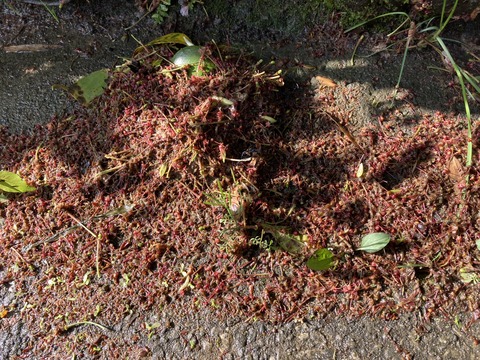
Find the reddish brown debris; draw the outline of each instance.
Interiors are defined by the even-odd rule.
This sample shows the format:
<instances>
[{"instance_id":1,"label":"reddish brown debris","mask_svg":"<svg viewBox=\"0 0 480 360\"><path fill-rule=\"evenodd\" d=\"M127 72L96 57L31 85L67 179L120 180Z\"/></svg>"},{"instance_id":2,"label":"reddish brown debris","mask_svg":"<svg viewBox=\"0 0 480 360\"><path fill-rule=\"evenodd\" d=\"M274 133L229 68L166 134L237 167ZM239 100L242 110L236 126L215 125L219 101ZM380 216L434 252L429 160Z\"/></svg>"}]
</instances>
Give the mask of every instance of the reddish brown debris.
<instances>
[{"instance_id":1,"label":"reddish brown debris","mask_svg":"<svg viewBox=\"0 0 480 360\"><path fill-rule=\"evenodd\" d=\"M206 77L188 77L186 71L172 71L168 66L158 68L146 60L137 72L126 70L112 72L108 91L88 109L79 109L66 118L56 118L31 137L0 133L0 155L2 169L16 172L38 189L35 193L14 196L8 204L0 205L0 217L5 220L0 229L3 282L14 281L21 313L33 333L44 335L36 351L46 351L69 324L88 320L112 328L131 312L156 311L166 307L183 313L207 307L219 315L280 322L328 313L381 316L390 319L405 311L420 310L427 319L434 313L456 310L477 311L477 287L461 281L460 270L480 271L476 243L479 233L480 158L477 152L472 169L465 169L466 130L462 120L448 113L422 117L408 133L388 124L394 123L396 112L387 113L375 124L356 129L345 121L340 108L335 110L335 87L297 94L288 86L283 86L273 70L257 68L244 56L221 57L212 52L218 69ZM338 259L333 270L315 273L305 266L306 259L320 247L329 247ZM392 241L385 250L372 255L357 250L363 234L382 231L392 235ZM80 347L108 342L91 335ZM365 175L359 179L356 175L360 162L365 167ZM264 242L254 245L251 239L263 235ZM74 221L78 218L98 239ZM459 173L470 175L468 185Z\"/></svg>"}]
</instances>

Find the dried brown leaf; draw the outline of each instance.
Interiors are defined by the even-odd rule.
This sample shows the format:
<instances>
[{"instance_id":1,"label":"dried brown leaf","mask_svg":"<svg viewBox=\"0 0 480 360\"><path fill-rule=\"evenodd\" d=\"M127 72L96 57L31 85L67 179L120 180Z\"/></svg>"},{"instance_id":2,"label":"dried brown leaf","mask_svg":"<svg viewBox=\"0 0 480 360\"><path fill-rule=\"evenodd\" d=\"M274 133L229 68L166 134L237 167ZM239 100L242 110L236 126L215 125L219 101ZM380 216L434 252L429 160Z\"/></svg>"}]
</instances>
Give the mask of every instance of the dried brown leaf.
<instances>
[{"instance_id":1,"label":"dried brown leaf","mask_svg":"<svg viewBox=\"0 0 480 360\"><path fill-rule=\"evenodd\" d=\"M338 85L331 79L326 77L320 76L315 76L316 80L318 81L320 86L323 86L335 88Z\"/></svg>"},{"instance_id":2,"label":"dried brown leaf","mask_svg":"<svg viewBox=\"0 0 480 360\"><path fill-rule=\"evenodd\" d=\"M459 160L454 156L453 156L449 162L448 166L449 176L452 181L456 183L461 183L464 177L464 173L463 168Z\"/></svg>"},{"instance_id":3,"label":"dried brown leaf","mask_svg":"<svg viewBox=\"0 0 480 360\"><path fill-rule=\"evenodd\" d=\"M473 21L475 20L478 15L479 13L480 15L480 6L476 8L471 12L470 16L470 20Z\"/></svg>"}]
</instances>

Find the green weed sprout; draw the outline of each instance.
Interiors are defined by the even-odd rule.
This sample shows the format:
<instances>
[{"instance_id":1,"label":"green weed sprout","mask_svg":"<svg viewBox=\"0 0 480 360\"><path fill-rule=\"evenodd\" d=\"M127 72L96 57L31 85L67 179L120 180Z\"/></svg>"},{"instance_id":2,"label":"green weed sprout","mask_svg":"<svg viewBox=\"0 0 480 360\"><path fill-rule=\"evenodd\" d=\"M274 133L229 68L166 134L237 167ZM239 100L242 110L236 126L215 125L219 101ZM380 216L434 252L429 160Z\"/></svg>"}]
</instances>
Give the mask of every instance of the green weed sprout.
<instances>
[{"instance_id":1,"label":"green weed sprout","mask_svg":"<svg viewBox=\"0 0 480 360\"><path fill-rule=\"evenodd\" d=\"M171 0L161 0L155 12L152 16L152 18L156 23L161 24L162 24L165 19L167 18L168 14L168 10L171 4Z\"/></svg>"}]
</instances>

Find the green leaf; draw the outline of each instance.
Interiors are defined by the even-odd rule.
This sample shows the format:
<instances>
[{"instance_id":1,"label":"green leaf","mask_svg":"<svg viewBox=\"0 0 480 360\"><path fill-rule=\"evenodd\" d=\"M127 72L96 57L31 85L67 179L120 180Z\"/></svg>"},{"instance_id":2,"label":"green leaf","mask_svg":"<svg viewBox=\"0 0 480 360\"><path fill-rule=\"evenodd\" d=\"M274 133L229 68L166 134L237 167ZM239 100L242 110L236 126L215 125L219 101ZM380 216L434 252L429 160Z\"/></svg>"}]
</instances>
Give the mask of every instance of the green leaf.
<instances>
[{"instance_id":1,"label":"green leaf","mask_svg":"<svg viewBox=\"0 0 480 360\"><path fill-rule=\"evenodd\" d=\"M218 96L212 96L212 100L214 100L216 106L225 107L229 107L235 104L234 103L234 102L226 98Z\"/></svg>"},{"instance_id":2,"label":"green leaf","mask_svg":"<svg viewBox=\"0 0 480 360\"><path fill-rule=\"evenodd\" d=\"M262 116L261 117L261 118L271 123L272 124L277 122L277 120L272 117L264 115Z\"/></svg>"},{"instance_id":3,"label":"green leaf","mask_svg":"<svg viewBox=\"0 0 480 360\"><path fill-rule=\"evenodd\" d=\"M391 239L390 235L382 232L375 233L371 233L367 235L362 238L361 246L356 250L361 250L365 251L369 253L374 253L378 251L383 249L389 243Z\"/></svg>"},{"instance_id":4,"label":"green leaf","mask_svg":"<svg viewBox=\"0 0 480 360\"><path fill-rule=\"evenodd\" d=\"M175 53L171 60L172 63L179 67L188 66L192 66L193 70L190 74L197 76L203 76L204 72L207 73L213 70L215 66L212 61L205 57L203 52L203 48L199 46L186 46Z\"/></svg>"},{"instance_id":5,"label":"green leaf","mask_svg":"<svg viewBox=\"0 0 480 360\"><path fill-rule=\"evenodd\" d=\"M462 268L461 267L460 272L461 281L465 283L479 284L480 282L480 276L476 273L473 271L468 271L470 270L466 268Z\"/></svg>"},{"instance_id":6,"label":"green leaf","mask_svg":"<svg viewBox=\"0 0 480 360\"><path fill-rule=\"evenodd\" d=\"M5 192L16 193L20 193L37 190L34 187L28 186L26 182L20 178L21 177L14 173L6 171L0 171L0 190Z\"/></svg>"},{"instance_id":7,"label":"green leaf","mask_svg":"<svg viewBox=\"0 0 480 360\"><path fill-rule=\"evenodd\" d=\"M108 69L103 69L91 73L81 78L75 83L69 86L66 86L57 84L53 85L53 89L62 89L66 91L78 101L83 105L87 105L95 98L103 94L104 90L106 86L106 81L108 77Z\"/></svg>"},{"instance_id":8,"label":"green leaf","mask_svg":"<svg viewBox=\"0 0 480 360\"><path fill-rule=\"evenodd\" d=\"M476 240L476 245L478 250L480 250L480 240Z\"/></svg>"},{"instance_id":9,"label":"green leaf","mask_svg":"<svg viewBox=\"0 0 480 360\"><path fill-rule=\"evenodd\" d=\"M329 269L331 267L333 260L333 255L331 251L325 248L323 248L318 250L308 259L307 263L307 267L315 271L320 271Z\"/></svg>"}]
</instances>

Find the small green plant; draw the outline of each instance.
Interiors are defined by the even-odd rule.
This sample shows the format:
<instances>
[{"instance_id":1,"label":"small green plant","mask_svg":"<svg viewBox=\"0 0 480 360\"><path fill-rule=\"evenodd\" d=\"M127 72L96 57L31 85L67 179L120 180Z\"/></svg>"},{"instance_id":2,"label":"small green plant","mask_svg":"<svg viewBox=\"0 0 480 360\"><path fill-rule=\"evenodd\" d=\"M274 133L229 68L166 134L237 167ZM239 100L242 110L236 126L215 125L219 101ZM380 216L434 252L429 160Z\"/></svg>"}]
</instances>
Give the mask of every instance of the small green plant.
<instances>
[{"instance_id":1,"label":"small green plant","mask_svg":"<svg viewBox=\"0 0 480 360\"><path fill-rule=\"evenodd\" d=\"M305 235L290 235L285 227L257 220L255 224L247 224L247 216L246 212L253 199L250 187L242 183L235 182L229 191L224 189L218 180L217 182L218 190L206 195L207 199L204 204L225 208L226 212L224 218L220 220L224 228L221 233L224 238L223 248L228 251L232 249L246 230L258 232L260 230L260 235L249 238L247 242L250 245L257 246L266 250L272 250L281 249L291 254L297 254L301 252L305 239Z\"/></svg>"},{"instance_id":2,"label":"small green plant","mask_svg":"<svg viewBox=\"0 0 480 360\"><path fill-rule=\"evenodd\" d=\"M165 19L168 15L168 10L171 4L171 0L161 0L160 3L156 9L154 15L153 13L152 18L156 23L161 24L162 24Z\"/></svg>"},{"instance_id":3,"label":"small green plant","mask_svg":"<svg viewBox=\"0 0 480 360\"><path fill-rule=\"evenodd\" d=\"M480 283L480 276L475 271L467 269L468 268L461 268L460 271L460 277L462 282L466 283L470 283L474 285L476 285Z\"/></svg>"},{"instance_id":4,"label":"small green plant","mask_svg":"<svg viewBox=\"0 0 480 360\"><path fill-rule=\"evenodd\" d=\"M262 230L260 236L256 236L252 238L250 238L249 243L251 245L257 246L262 249L269 251L273 251L274 242L271 236L264 236L266 235L263 229Z\"/></svg>"},{"instance_id":5,"label":"small green plant","mask_svg":"<svg viewBox=\"0 0 480 360\"><path fill-rule=\"evenodd\" d=\"M40 6L40 4L44 6L44 7L48 12L54 19L57 23L61 23L60 22L59 18L54 8L57 4L58 3L45 2L40 0L38 3ZM58 4L60 10L63 7L64 3L69 2L67 1L59 1Z\"/></svg>"},{"instance_id":6,"label":"small green plant","mask_svg":"<svg viewBox=\"0 0 480 360\"><path fill-rule=\"evenodd\" d=\"M223 207L227 212L227 218L230 222L242 224L245 228L246 224L246 210L252 200L247 184L237 183L229 190L224 190L219 180L216 182L218 191L217 190L207 195L207 200L205 201L206 205Z\"/></svg>"},{"instance_id":7,"label":"small green plant","mask_svg":"<svg viewBox=\"0 0 480 360\"><path fill-rule=\"evenodd\" d=\"M410 49L428 46L432 48L441 56L443 63L447 65L447 70L454 72L460 85L467 121L467 152L466 167L472 166L473 147L472 142L472 125L470 109L468 102L469 98L475 98L471 91L480 94L480 79L474 76L457 64L445 43L448 39L442 38L441 35L452 18L458 4L458 0L455 1L448 14L446 8L448 1L444 0L439 23L438 25L432 25L435 18L428 19L417 24L410 17L406 12L392 12L383 14L358 24L344 31L349 32L370 22L383 18L393 16L399 16L404 18L403 22L392 32L386 36L390 37L406 32L406 37L401 41L405 41L404 51L399 74L397 82L395 86L394 99L401 82L408 52ZM393 46L397 43L393 43L381 52ZM472 90L468 88L467 83L471 86Z\"/></svg>"}]
</instances>

